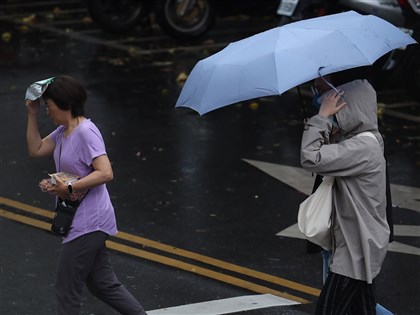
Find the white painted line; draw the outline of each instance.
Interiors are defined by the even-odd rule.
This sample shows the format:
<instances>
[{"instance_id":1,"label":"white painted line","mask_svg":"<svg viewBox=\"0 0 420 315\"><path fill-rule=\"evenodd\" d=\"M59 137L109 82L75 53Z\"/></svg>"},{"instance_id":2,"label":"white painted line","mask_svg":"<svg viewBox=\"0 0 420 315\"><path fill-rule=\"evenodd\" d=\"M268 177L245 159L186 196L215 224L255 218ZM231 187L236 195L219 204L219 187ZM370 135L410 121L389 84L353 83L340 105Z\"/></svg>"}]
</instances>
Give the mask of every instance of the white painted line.
<instances>
[{"instance_id":1,"label":"white painted line","mask_svg":"<svg viewBox=\"0 0 420 315\"><path fill-rule=\"evenodd\" d=\"M300 304L300 303L269 294L244 296L232 298L224 299L192 304L173 307L147 311L147 314L152 315L213 315L226 314L238 312L265 308L277 306L286 306Z\"/></svg>"},{"instance_id":2,"label":"white painted line","mask_svg":"<svg viewBox=\"0 0 420 315\"><path fill-rule=\"evenodd\" d=\"M286 184L307 195L311 194L314 178L311 173L306 171L301 168L288 166L284 165L253 160L243 159L244 161ZM402 208L411 210L420 213L420 188L415 187L391 184L391 190L393 205ZM394 225L394 232L395 236L401 236L420 237L420 226L414 225ZM389 243L389 251L408 254L420 255L420 248L397 242ZM300 232L296 223L276 234L278 236L305 239L304 235ZM296 217L297 213L298 205L296 205Z\"/></svg>"},{"instance_id":3,"label":"white painted line","mask_svg":"<svg viewBox=\"0 0 420 315\"><path fill-rule=\"evenodd\" d=\"M420 248L413 246L394 241L388 245L388 251L393 252L408 254L416 255L420 256ZM394 225L394 232L395 236L403 236L420 237L420 226L410 226ZM297 224L294 224L276 234L277 236L294 238L301 239L305 239L305 237L298 228Z\"/></svg>"},{"instance_id":4,"label":"white painted line","mask_svg":"<svg viewBox=\"0 0 420 315\"><path fill-rule=\"evenodd\" d=\"M418 237L420 237L420 226L418 225L394 225L394 235L397 236ZM305 239L305 237L303 233L302 234L298 228L297 222L296 224L292 225L276 234L278 236L290 237L294 238Z\"/></svg>"},{"instance_id":5,"label":"white painted line","mask_svg":"<svg viewBox=\"0 0 420 315\"><path fill-rule=\"evenodd\" d=\"M266 162L246 159L242 159L242 160L259 169L269 175L305 194L308 195L311 193L313 185L315 178L312 173L305 170L303 168L297 167L288 166L280 164Z\"/></svg>"},{"instance_id":6,"label":"white painted line","mask_svg":"<svg viewBox=\"0 0 420 315\"><path fill-rule=\"evenodd\" d=\"M392 200L393 204L399 207L409 209L420 213L420 188L415 187L391 184L391 190Z\"/></svg>"},{"instance_id":7,"label":"white painted line","mask_svg":"<svg viewBox=\"0 0 420 315\"><path fill-rule=\"evenodd\" d=\"M301 168L266 162L246 159L241 159L244 161L286 184L307 195L311 193L313 184L315 177L309 172ZM409 186L391 184L391 188L392 200L394 205L403 208L415 211L420 213L420 188Z\"/></svg>"},{"instance_id":8,"label":"white painted line","mask_svg":"<svg viewBox=\"0 0 420 315\"><path fill-rule=\"evenodd\" d=\"M307 195L311 194L314 178L311 173L301 168L253 160L243 159L246 162L282 182ZM420 213L420 188L415 187L391 184L392 201L394 205L402 208L412 210ZM420 237L420 226L416 225L394 225L394 232L395 236L403 236ZM420 248L400 243L394 241L389 244L388 250L394 252L415 255L420 255ZM276 234L278 236L305 239L305 237L299 230L296 223ZM296 218L297 214L298 205L296 207Z\"/></svg>"},{"instance_id":9,"label":"white painted line","mask_svg":"<svg viewBox=\"0 0 420 315\"><path fill-rule=\"evenodd\" d=\"M390 243L388 247L388 251L396 252L399 253L410 254L420 256L420 248L405 244L394 241L395 242Z\"/></svg>"},{"instance_id":10,"label":"white painted line","mask_svg":"<svg viewBox=\"0 0 420 315\"><path fill-rule=\"evenodd\" d=\"M297 222L296 224L292 225L276 234L278 236L295 238L302 239L306 239L305 235L299 230Z\"/></svg>"},{"instance_id":11,"label":"white painted line","mask_svg":"<svg viewBox=\"0 0 420 315\"><path fill-rule=\"evenodd\" d=\"M420 237L420 226L418 225L394 225L394 235L397 236Z\"/></svg>"}]
</instances>

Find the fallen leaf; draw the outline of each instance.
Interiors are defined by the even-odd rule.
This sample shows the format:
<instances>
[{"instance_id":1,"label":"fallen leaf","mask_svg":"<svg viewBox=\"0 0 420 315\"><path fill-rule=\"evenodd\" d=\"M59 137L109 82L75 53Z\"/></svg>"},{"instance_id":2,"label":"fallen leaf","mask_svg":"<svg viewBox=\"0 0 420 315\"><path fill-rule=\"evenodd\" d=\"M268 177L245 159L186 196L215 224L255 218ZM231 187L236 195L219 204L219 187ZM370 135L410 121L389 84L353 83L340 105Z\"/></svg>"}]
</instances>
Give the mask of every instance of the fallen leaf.
<instances>
[{"instance_id":1,"label":"fallen leaf","mask_svg":"<svg viewBox=\"0 0 420 315\"><path fill-rule=\"evenodd\" d=\"M36 22L36 16L37 15L33 14L22 18L22 22L26 24L32 24Z\"/></svg>"},{"instance_id":2,"label":"fallen leaf","mask_svg":"<svg viewBox=\"0 0 420 315\"><path fill-rule=\"evenodd\" d=\"M54 15L58 15L62 13L62 11L59 7L55 7L52 11L52 12Z\"/></svg>"},{"instance_id":3,"label":"fallen leaf","mask_svg":"<svg viewBox=\"0 0 420 315\"><path fill-rule=\"evenodd\" d=\"M249 104L249 108L253 110L257 110L259 106L260 105L256 102L251 102L253 103Z\"/></svg>"},{"instance_id":4,"label":"fallen leaf","mask_svg":"<svg viewBox=\"0 0 420 315\"><path fill-rule=\"evenodd\" d=\"M116 66L121 66L125 64L124 59L120 58L112 58L114 59L109 59L109 61L108 62L113 65Z\"/></svg>"},{"instance_id":5,"label":"fallen leaf","mask_svg":"<svg viewBox=\"0 0 420 315\"><path fill-rule=\"evenodd\" d=\"M183 82L185 82L187 80L188 76L185 72L181 72L178 76L176 80L178 83Z\"/></svg>"},{"instance_id":6,"label":"fallen leaf","mask_svg":"<svg viewBox=\"0 0 420 315\"><path fill-rule=\"evenodd\" d=\"M8 41L9 43L12 38L12 34L9 32L4 32L2 35L2 40L7 43Z\"/></svg>"},{"instance_id":7,"label":"fallen leaf","mask_svg":"<svg viewBox=\"0 0 420 315\"><path fill-rule=\"evenodd\" d=\"M46 14L46 19L51 22L52 21L54 20L55 16L53 13L50 13Z\"/></svg>"},{"instance_id":8,"label":"fallen leaf","mask_svg":"<svg viewBox=\"0 0 420 315\"><path fill-rule=\"evenodd\" d=\"M93 22L94 21L90 18L92 17L86 16L82 19L82 22L85 24L92 24Z\"/></svg>"},{"instance_id":9,"label":"fallen leaf","mask_svg":"<svg viewBox=\"0 0 420 315\"><path fill-rule=\"evenodd\" d=\"M214 39L208 39L204 41L203 40L203 45L207 45L214 44Z\"/></svg>"},{"instance_id":10,"label":"fallen leaf","mask_svg":"<svg viewBox=\"0 0 420 315\"><path fill-rule=\"evenodd\" d=\"M140 49L135 47L130 47L128 50L129 55L132 57L134 57L140 54Z\"/></svg>"},{"instance_id":11,"label":"fallen leaf","mask_svg":"<svg viewBox=\"0 0 420 315\"><path fill-rule=\"evenodd\" d=\"M18 27L18 31L19 30L24 33L28 32L29 31L29 27L26 25L20 25L22 26Z\"/></svg>"}]
</instances>

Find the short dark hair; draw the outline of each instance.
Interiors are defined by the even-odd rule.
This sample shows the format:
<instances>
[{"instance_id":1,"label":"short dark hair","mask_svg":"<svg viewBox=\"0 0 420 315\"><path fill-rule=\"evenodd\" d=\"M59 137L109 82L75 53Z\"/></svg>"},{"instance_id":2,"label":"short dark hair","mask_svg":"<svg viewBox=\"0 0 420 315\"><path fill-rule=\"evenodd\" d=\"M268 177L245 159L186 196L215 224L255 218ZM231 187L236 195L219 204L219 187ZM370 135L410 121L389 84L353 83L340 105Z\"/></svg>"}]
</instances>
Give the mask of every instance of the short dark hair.
<instances>
[{"instance_id":1,"label":"short dark hair","mask_svg":"<svg viewBox=\"0 0 420 315\"><path fill-rule=\"evenodd\" d=\"M87 97L87 93L84 87L74 78L70 76L66 75L62 75L54 78L52 82L48 86L46 90L43 94L43 99L49 99L53 100L58 107L63 110L70 110L72 117L84 116L84 105L86 101Z\"/></svg>"}]
</instances>

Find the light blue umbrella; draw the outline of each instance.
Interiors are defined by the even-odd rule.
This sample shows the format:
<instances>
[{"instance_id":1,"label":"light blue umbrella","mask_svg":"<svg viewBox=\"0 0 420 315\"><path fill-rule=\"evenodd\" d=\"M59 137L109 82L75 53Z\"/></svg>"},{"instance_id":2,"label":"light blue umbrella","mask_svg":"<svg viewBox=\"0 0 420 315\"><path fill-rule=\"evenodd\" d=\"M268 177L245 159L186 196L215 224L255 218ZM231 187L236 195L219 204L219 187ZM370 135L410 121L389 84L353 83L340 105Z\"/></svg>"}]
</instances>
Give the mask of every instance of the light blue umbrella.
<instances>
[{"instance_id":1,"label":"light blue umbrella","mask_svg":"<svg viewBox=\"0 0 420 315\"><path fill-rule=\"evenodd\" d=\"M361 15L353 11L300 21L266 31L230 44L219 52L198 62L190 74L176 103L176 107L190 107L201 115L221 107L238 102L255 98L273 95L278 95L298 85L316 78L321 71L322 75L362 66L371 65L380 57L390 51L416 42L414 39L383 19L372 15Z\"/></svg>"}]
</instances>

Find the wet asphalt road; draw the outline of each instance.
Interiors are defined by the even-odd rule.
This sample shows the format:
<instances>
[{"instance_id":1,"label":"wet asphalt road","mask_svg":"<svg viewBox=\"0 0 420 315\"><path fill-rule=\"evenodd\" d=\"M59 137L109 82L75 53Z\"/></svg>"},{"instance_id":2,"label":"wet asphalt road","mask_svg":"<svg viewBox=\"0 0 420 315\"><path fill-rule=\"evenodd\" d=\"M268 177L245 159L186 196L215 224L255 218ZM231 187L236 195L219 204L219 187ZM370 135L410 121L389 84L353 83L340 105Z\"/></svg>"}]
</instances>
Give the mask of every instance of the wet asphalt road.
<instances>
[{"instance_id":1,"label":"wet asphalt road","mask_svg":"<svg viewBox=\"0 0 420 315\"><path fill-rule=\"evenodd\" d=\"M41 4L10 0L1 5L1 33L11 33L9 41L2 36L0 47L0 139L1 153L0 174L1 277L0 314L52 314L54 309L54 274L61 241L45 231L47 218L42 210L53 208L52 199L38 190L37 182L52 171L52 159L35 160L28 158L25 141L26 115L23 99L26 87L34 81L63 73L78 77L88 89L87 115L97 124L103 134L114 170L115 179L108 186L116 210L121 237L111 239L112 262L120 279L142 303L146 310L266 293L310 303L300 305L263 308L238 314L311 314L314 310L317 290L321 288L321 257L305 254L305 240L275 235L296 223L296 211L305 194L242 160L246 159L299 168L299 148L302 129L302 117L297 94L293 90L279 97L266 98L227 107L201 117L189 110L173 108L181 88L178 78L181 73L188 73L197 61L217 51L229 42L275 26L275 18L235 18L221 19L206 37L198 41L179 42L161 33L159 29L139 30L124 37L117 37L101 32L88 20L86 11L78 1ZM378 90L378 101L385 105L379 116L388 151L391 182L399 187L420 187L419 130L419 106L407 97L395 76L390 76ZM397 232L396 241L413 247L411 254L390 251L377 281L378 300L397 314L420 314L419 225L418 195L409 194L410 202L394 209L395 225L411 227L410 232ZM86 292L81 314L114 314L112 310ZM55 127L43 114L40 118L41 130L45 135ZM21 23L35 12L38 18L27 25ZM389 108L405 114L406 119L399 118ZM304 95L309 87L303 86Z\"/></svg>"}]
</instances>

